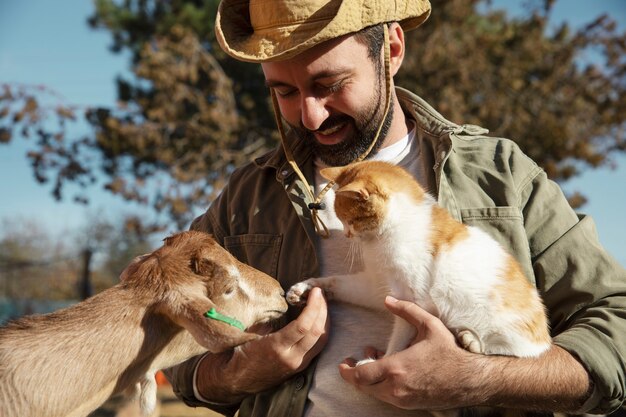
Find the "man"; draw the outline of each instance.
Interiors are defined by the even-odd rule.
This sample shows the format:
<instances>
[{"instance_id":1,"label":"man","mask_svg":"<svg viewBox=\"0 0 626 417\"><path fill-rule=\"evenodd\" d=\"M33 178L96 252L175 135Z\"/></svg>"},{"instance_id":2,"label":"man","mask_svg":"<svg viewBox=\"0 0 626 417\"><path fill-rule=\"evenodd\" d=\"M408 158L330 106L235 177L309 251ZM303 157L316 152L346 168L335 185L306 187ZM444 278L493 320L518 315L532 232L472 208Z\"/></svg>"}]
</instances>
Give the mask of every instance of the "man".
<instances>
[{"instance_id":1,"label":"man","mask_svg":"<svg viewBox=\"0 0 626 417\"><path fill-rule=\"evenodd\" d=\"M347 164L366 157L394 162L407 168L455 218L483 228L506 246L522 264L529 279L539 288L548 309L555 345L540 358L530 359L476 355L462 350L441 322L412 303L388 298L385 306L417 327L418 337L406 350L355 368L351 356L379 355L391 327L390 318L343 303L326 303L318 288L313 290L303 311L282 329L224 354L206 354L168 371L176 391L189 405L209 407L229 415L239 409L239 416L374 416L425 415L424 410L455 409L479 405L539 411L582 413L608 413L624 402L626 343L626 272L599 246L591 219L574 214L557 186L509 140L488 138L481 127L451 124L416 95L394 86L392 78L401 66L405 51L404 32L423 24L431 9L427 0L292 0L222 0L215 28L222 48L237 59L261 63L273 100L284 145L235 172L225 190L204 215L194 221L191 228L208 231L239 259L278 278L285 289L304 278L358 269L358 255L346 262L350 247L332 210L333 191L318 174L323 166Z\"/></svg>"}]
</instances>

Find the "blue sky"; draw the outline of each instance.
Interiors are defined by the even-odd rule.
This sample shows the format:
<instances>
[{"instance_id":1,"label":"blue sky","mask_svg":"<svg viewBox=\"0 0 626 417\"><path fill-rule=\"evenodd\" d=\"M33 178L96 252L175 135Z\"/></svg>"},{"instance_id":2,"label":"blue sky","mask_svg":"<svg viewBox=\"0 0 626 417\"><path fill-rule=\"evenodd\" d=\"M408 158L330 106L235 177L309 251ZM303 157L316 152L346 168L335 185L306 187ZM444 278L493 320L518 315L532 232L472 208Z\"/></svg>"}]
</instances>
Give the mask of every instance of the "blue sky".
<instances>
[{"instance_id":1,"label":"blue sky","mask_svg":"<svg viewBox=\"0 0 626 417\"><path fill-rule=\"evenodd\" d=\"M128 71L126 58L109 52L110 38L107 31L92 31L85 22L93 8L92 3L85 0L65 0L56 2L47 0L1 0L0 5L0 82L43 84L53 89L63 97L67 104L113 106L116 98L115 76ZM130 206L96 187L88 192L93 204L86 208L68 201L58 203L50 196L50 187L36 184L25 154L33 142L15 140L9 145L0 146L0 220L36 219L52 233L61 235L85 226L89 218L104 215L113 220L122 213L137 212L138 208ZM626 266L626 244L623 236L626 231L626 217L623 213L626 203L626 155L614 159L618 167L615 171L608 168L588 170L581 176L565 184L566 191L579 190L591 201L581 210L593 216L597 224L601 240L607 248L622 264ZM603 12L607 12L618 21L621 29L626 31L626 0L558 0L553 15L555 22L565 20L577 27ZM493 0L493 7L506 8L513 13L519 12L525 0Z\"/></svg>"}]
</instances>

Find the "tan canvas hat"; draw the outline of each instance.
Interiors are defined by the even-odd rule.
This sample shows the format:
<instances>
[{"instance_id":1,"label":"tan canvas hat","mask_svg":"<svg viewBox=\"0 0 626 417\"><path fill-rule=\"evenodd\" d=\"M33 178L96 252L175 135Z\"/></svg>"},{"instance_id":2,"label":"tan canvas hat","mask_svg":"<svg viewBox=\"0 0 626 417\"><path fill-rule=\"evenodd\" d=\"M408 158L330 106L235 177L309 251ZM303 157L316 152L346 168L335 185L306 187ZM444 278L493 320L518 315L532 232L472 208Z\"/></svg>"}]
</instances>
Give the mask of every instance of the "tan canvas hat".
<instances>
[{"instance_id":1,"label":"tan canvas hat","mask_svg":"<svg viewBox=\"0 0 626 417\"><path fill-rule=\"evenodd\" d=\"M290 58L319 43L351 33L380 23L398 21L405 31L413 29L422 24L429 16L431 7L428 0L222 0L219 6L216 22L216 31L217 39L224 51L236 59L251 62L261 62L276 61Z\"/></svg>"}]
</instances>

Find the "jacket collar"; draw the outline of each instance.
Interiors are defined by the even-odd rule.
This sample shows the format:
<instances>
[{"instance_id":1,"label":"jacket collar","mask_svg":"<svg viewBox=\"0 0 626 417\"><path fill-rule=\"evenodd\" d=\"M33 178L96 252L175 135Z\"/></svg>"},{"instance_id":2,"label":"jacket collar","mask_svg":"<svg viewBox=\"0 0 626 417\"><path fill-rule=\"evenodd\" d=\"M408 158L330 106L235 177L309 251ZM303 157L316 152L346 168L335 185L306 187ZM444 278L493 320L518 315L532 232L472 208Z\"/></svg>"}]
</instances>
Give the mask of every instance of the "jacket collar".
<instances>
[{"instance_id":1,"label":"jacket collar","mask_svg":"<svg viewBox=\"0 0 626 417\"><path fill-rule=\"evenodd\" d=\"M254 160L255 165L263 169L269 168L275 170L277 180L282 181L293 174L294 172L287 160L286 156L280 143L276 148L259 157ZM300 140L296 136L291 130L287 130L287 144L291 149L298 166L303 167L312 159L313 155L312 150L305 145L304 141ZM303 171L307 176L307 173L304 169Z\"/></svg>"}]
</instances>

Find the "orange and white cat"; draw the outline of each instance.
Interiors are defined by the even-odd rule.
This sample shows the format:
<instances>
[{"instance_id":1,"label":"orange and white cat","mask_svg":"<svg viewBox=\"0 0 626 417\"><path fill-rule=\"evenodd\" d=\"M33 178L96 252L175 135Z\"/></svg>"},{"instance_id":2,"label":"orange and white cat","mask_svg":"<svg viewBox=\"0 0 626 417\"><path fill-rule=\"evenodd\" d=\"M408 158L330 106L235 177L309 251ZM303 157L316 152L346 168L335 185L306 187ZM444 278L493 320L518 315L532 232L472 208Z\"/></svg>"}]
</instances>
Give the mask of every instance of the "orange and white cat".
<instances>
[{"instance_id":1,"label":"orange and white cat","mask_svg":"<svg viewBox=\"0 0 626 417\"><path fill-rule=\"evenodd\" d=\"M366 161L342 167L324 168L320 174L337 184L334 207L337 216L343 224L346 237L359 239L365 270L352 274L308 279L292 286L287 295L288 303L299 304L313 286L321 287L329 298L384 311L385 295L412 301L439 318L455 335L460 345L471 352L526 357L538 356L550 347L551 341L544 307L537 291L527 280L515 259L489 235L480 229L457 222L402 168L384 162ZM399 317L394 317L393 329L386 350L386 355L405 349L415 336L415 328Z\"/></svg>"}]
</instances>

